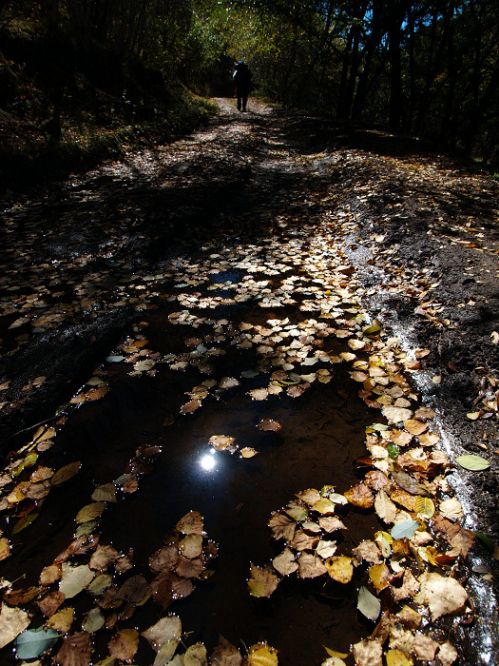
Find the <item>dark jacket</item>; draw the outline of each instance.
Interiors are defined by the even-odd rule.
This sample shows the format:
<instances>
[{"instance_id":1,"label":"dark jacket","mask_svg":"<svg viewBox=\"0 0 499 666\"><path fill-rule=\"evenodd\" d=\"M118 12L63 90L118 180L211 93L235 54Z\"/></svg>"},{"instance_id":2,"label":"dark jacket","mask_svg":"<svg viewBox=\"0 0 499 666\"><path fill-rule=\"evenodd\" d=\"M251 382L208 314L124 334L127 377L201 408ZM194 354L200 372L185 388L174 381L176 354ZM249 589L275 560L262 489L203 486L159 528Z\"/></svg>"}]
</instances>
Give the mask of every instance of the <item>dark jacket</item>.
<instances>
[{"instance_id":1,"label":"dark jacket","mask_svg":"<svg viewBox=\"0 0 499 666\"><path fill-rule=\"evenodd\" d=\"M252 86L251 85L252 76L251 72L248 67L245 63L238 63L234 72L233 79L236 89L237 94L246 94L250 92Z\"/></svg>"}]
</instances>

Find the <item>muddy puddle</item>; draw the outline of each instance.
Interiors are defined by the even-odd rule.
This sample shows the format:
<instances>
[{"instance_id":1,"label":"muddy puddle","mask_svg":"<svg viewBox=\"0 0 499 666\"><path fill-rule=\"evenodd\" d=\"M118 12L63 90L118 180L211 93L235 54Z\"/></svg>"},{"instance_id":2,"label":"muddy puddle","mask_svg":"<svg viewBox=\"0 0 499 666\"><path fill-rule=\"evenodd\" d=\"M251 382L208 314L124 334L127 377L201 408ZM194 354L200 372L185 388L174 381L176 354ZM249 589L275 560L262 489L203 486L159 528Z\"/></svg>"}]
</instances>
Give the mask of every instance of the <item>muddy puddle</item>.
<instances>
[{"instance_id":1,"label":"muddy puddle","mask_svg":"<svg viewBox=\"0 0 499 666\"><path fill-rule=\"evenodd\" d=\"M265 565L282 550L282 542L273 541L267 523L272 512L288 503L298 491L331 483L341 493L357 481L355 460L364 454L364 430L373 418L356 393L356 387L341 364L334 367L331 383L314 385L298 399L279 395L262 402L252 400L246 392L268 382L268 375L261 374L232 389L212 394L195 414L182 415L178 412L187 392L200 381L199 373L191 369L176 374L161 366L155 377L130 377L125 363L109 363L105 366L111 390L104 398L73 411L57 438L56 446L46 454L46 464L56 468L78 459L82 462L82 474L49 495L43 508L43 519L36 521L15 540L16 558L3 562L2 575L10 581L25 573L22 586L36 585L41 569L52 561L72 540L74 514L89 500L93 487L120 477L138 446L161 445L163 451L135 494L127 495L103 514L100 543L109 543L122 552L133 550L134 571L151 580L148 559L163 543L180 517L192 509L204 515L206 533L220 548L210 579L198 582L193 594L167 608L182 618L187 645L203 640L209 649L217 644L220 634L241 648L263 640L280 647L280 664L292 666L320 663L324 657L323 644L346 650L368 632L368 624L355 609L360 573L346 586L321 578L313 580L285 579L270 599L253 599L247 590L250 563ZM162 355L181 352L189 335L209 336L208 327L171 326L168 317L175 308L160 297L154 310L143 317L139 330L146 333L149 347ZM303 320L307 319L295 306L273 311L257 307L252 303L241 303L210 310L210 317L228 317L234 327L241 321L264 322L277 316ZM348 529L338 538L338 555L349 551L376 528L376 516L347 505L337 510ZM238 376L255 366L257 355L253 349L243 350L225 345L224 354L211 359L213 377ZM249 460L210 448L209 439L214 433L233 436L241 447L252 447L260 453ZM164 614L151 600L120 626L144 629ZM217 297L241 280L241 271L229 270L213 274L209 284L218 284ZM95 659L105 657L112 630L96 634ZM153 652L143 641L133 663L144 666L153 662ZM266 417L283 424L279 432L263 432L256 427ZM73 604L79 616L92 608L91 599L80 595ZM0 653L3 663L16 663L7 647ZM324 345L331 351L346 348L333 338Z\"/></svg>"}]
</instances>

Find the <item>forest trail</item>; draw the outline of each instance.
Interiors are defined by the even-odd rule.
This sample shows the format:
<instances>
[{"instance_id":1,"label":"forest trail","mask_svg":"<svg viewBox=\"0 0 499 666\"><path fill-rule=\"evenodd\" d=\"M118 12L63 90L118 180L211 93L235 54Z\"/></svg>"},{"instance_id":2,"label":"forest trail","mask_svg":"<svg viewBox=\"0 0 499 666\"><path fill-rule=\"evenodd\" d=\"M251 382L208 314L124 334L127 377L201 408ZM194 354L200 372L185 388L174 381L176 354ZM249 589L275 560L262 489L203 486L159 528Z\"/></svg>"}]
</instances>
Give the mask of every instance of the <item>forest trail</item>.
<instances>
[{"instance_id":1,"label":"forest trail","mask_svg":"<svg viewBox=\"0 0 499 666\"><path fill-rule=\"evenodd\" d=\"M9 601L23 623L22 608L31 612L31 629L61 610L72 608L54 622L52 653L65 666L75 651L103 660L107 654L144 666L154 661L154 649L139 634L170 612L182 620L183 648L203 641L211 654L221 634L241 650L264 640L279 650L279 665L314 666L327 657L322 645L347 654L354 643L359 664L374 623L357 610L359 588L369 588L393 615L416 594L397 592L411 570L423 588L427 567L442 579L439 595L446 595L453 568L472 546L474 530L492 530L497 380L493 367L497 357L497 183L439 157L427 155L417 142L375 132L347 131L324 120L285 115L253 100L249 114L235 113L232 100L217 100L220 112L206 128L170 145L145 149L5 205L2 263L0 414L3 452L12 451L0 480L4 548L9 548L0 574L25 592ZM473 606L464 602L448 617L426 626L429 644L409 624L414 659L439 654L440 664L465 635L472 637L463 663L492 663L491 625L494 603L489 576L493 563L478 542L472 550L467 588L480 618L469 628ZM443 473L461 453L478 454L492 466L487 471L448 473L461 501L455 504ZM388 542L395 523L405 523L397 554ZM455 519L464 525L458 550L450 527ZM417 603L423 616L431 602L429 589ZM1 663L16 663L8 644ZM171 642L176 649L179 628L170 624ZM50 574L39 584L40 570L51 565ZM289 547L277 561L284 534ZM479 509L471 498L480 492Z\"/></svg>"}]
</instances>

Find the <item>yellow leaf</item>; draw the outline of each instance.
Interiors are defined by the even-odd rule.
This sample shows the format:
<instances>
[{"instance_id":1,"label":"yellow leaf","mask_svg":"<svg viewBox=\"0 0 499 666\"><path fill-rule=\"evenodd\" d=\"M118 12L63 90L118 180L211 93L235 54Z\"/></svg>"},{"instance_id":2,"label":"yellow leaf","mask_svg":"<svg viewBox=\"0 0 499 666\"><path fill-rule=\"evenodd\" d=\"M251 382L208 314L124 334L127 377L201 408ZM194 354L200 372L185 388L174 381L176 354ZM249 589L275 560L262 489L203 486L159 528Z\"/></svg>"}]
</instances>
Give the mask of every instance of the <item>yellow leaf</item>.
<instances>
[{"instance_id":1,"label":"yellow leaf","mask_svg":"<svg viewBox=\"0 0 499 666\"><path fill-rule=\"evenodd\" d=\"M336 657L341 659L345 659L348 655L350 653L345 653L333 650L323 645L324 648L328 655L332 657Z\"/></svg>"},{"instance_id":2,"label":"yellow leaf","mask_svg":"<svg viewBox=\"0 0 499 666\"><path fill-rule=\"evenodd\" d=\"M411 658L407 657L402 651L395 649L389 651L385 654L387 666L412 666L413 662Z\"/></svg>"},{"instance_id":3,"label":"yellow leaf","mask_svg":"<svg viewBox=\"0 0 499 666\"><path fill-rule=\"evenodd\" d=\"M433 502L430 498L419 496L417 496L415 503L415 511L420 515L429 519L434 515L435 511L435 507Z\"/></svg>"},{"instance_id":4,"label":"yellow leaf","mask_svg":"<svg viewBox=\"0 0 499 666\"><path fill-rule=\"evenodd\" d=\"M277 650L267 645L258 644L251 647L248 656L248 666L278 666Z\"/></svg>"},{"instance_id":5,"label":"yellow leaf","mask_svg":"<svg viewBox=\"0 0 499 666\"><path fill-rule=\"evenodd\" d=\"M312 510L322 514L333 513L335 510L335 504L326 498L322 498L312 506Z\"/></svg>"},{"instance_id":6,"label":"yellow leaf","mask_svg":"<svg viewBox=\"0 0 499 666\"><path fill-rule=\"evenodd\" d=\"M74 616L74 608L68 607L57 612L47 621L46 626L56 631L63 633L67 633L70 629L73 622Z\"/></svg>"},{"instance_id":7,"label":"yellow leaf","mask_svg":"<svg viewBox=\"0 0 499 666\"><path fill-rule=\"evenodd\" d=\"M384 589L389 586L390 572L388 568L384 563L374 565L369 568L369 576L376 589L380 591Z\"/></svg>"},{"instance_id":8,"label":"yellow leaf","mask_svg":"<svg viewBox=\"0 0 499 666\"><path fill-rule=\"evenodd\" d=\"M351 581L353 574L353 569L352 560L350 557L342 556L334 556L326 561L325 565L329 575L332 579L339 583L346 584Z\"/></svg>"}]
</instances>

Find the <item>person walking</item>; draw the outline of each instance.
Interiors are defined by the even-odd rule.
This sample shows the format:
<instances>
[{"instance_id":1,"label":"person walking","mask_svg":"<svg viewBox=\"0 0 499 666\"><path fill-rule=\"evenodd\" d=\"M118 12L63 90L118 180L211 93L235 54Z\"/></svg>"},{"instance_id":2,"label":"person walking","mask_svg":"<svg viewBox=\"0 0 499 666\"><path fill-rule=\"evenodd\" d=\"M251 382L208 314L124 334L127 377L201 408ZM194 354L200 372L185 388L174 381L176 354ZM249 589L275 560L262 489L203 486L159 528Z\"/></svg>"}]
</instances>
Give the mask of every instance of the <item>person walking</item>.
<instances>
[{"instance_id":1,"label":"person walking","mask_svg":"<svg viewBox=\"0 0 499 666\"><path fill-rule=\"evenodd\" d=\"M245 62L241 60L236 65L233 77L235 91L235 95L237 98L237 107L239 111L246 112L248 97L252 87L251 83L252 79L252 74L249 68Z\"/></svg>"}]
</instances>

